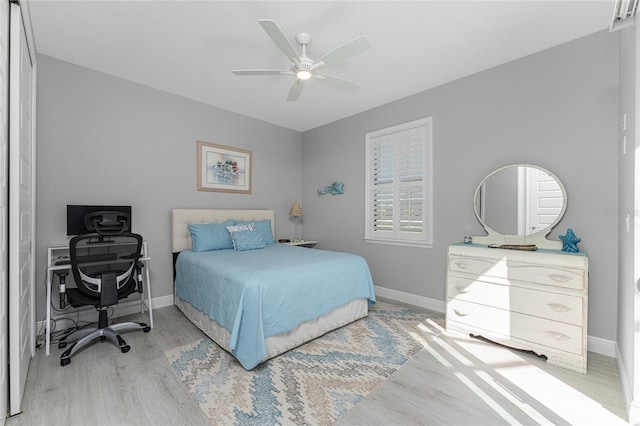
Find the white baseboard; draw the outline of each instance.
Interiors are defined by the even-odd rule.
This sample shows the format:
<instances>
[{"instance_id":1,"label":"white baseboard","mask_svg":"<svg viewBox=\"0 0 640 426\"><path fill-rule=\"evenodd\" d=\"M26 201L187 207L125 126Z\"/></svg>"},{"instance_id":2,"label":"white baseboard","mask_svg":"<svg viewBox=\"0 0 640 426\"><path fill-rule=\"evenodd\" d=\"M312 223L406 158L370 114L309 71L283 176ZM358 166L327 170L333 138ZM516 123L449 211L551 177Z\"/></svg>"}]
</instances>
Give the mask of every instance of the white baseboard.
<instances>
[{"instance_id":1,"label":"white baseboard","mask_svg":"<svg viewBox=\"0 0 640 426\"><path fill-rule=\"evenodd\" d=\"M428 298L423 296L419 296L404 292L392 289L376 286L375 287L375 292L377 296L420 307L444 314L445 310L445 303L439 300Z\"/></svg>"},{"instance_id":2,"label":"white baseboard","mask_svg":"<svg viewBox=\"0 0 640 426\"><path fill-rule=\"evenodd\" d=\"M439 312L444 314L446 307L445 302L396 290L377 286L375 286L376 295L385 298ZM587 336L587 341L588 351L615 358L619 357L616 350L616 342L591 336Z\"/></svg>"},{"instance_id":3,"label":"white baseboard","mask_svg":"<svg viewBox=\"0 0 640 426\"><path fill-rule=\"evenodd\" d=\"M174 295L166 295L168 296L164 296L153 298L152 299L153 309L155 309L174 305Z\"/></svg>"},{"instance_id":4,"label":"white baseboard","mask_svg":"<svg viewBox=\"0 0 640 426\"><path fill-rule=\"evenodd\" d=\"M52 320L56 320L56 330L63 330L72 326L74 321L85 322L96 322L97 318L95 308L84 308L80 310L57 315L52 315ZM140 301L128 301L119 303L114 309L113 318L124 316L141 312L141 306ZM170 295L152 298L152 308L155 309L174 305L174 295ZM43 320L36 323L37 336L45 334L45 325L46 321Z\"/></svg>"},{"instance_id":5,"label":"white baseboard","mask_svg":"<svg viewBox=\"0 0 640 426\"><path fill-rule=\"evenodd\" d=\"M616 348L616 342L592 336L587 336L587 347L588 351L607 356L614 358L617 358L618 354Z\"/></svg>"}]
</instances>

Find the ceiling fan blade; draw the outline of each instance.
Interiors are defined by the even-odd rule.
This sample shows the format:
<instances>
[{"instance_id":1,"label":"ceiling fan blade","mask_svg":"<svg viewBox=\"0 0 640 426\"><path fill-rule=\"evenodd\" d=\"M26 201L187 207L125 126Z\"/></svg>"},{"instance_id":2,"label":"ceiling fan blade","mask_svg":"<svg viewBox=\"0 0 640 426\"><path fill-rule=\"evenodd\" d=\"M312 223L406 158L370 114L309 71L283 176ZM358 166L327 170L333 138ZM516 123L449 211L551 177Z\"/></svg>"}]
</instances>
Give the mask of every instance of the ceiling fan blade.
<instances>
[{"instance_id":1,"label":"ceiling fan blade","mask_svg":"<svg viewBox=\"0 0 640 426\"><path fill-rule=\"evenodd\" d=\"M297 101L299 98L301 94L302 90L304 86L304 81L302 80L296 80L292 86L289 92L287 99L288 102L293 101Z\"/></svg>"},{"instance_id":2,"label":"ceiling fan blade","mask_svg":"<svg viewBox=\"0 0 640 426\"><path fill-rule=\"evenodd\" d=\"M280 28L275 21L271 20L263 19L258 21L264 30L281 52L284 53L287 58L293 62L300 59L299 55L293 46Z\"/></svg>"},{"instance_id":3,"label":"ceiling fan blade","mask_svg":"<svg viewBox=\"0 0 640 426\"><path fill-rule=\"evenodd\" d=\"M247 69L245 70L232 70L232 73L236 75L293 75L293 72L286 70L280 70L258 69Z\"/></svg>"},{"instance_id":4,"label":"ceiling fan blade","mask_svg":"<svg viewBox=\"0 0 640 426\"><path fill-rule=\"evenodd\" d=\"M337 89L350 92L354 92L358 91L359 87L358 85L350 81L337 77L324 74L313 75L313 78L323 83L333 87Z\"/></svg>"},{"instance_id":5,"label":"ceiling fan blade","mask_svg":"<svg viewBox=\"0 0 640 426\"><path fill-rule=\"evenodd\" d=\"M327 53L319 58L316 59L315 63L322 62L326 65L330 65L344 61L365 51L371 47L371 46L366 36L361 36L338 47Z\"/></svg>"}]
</instances>

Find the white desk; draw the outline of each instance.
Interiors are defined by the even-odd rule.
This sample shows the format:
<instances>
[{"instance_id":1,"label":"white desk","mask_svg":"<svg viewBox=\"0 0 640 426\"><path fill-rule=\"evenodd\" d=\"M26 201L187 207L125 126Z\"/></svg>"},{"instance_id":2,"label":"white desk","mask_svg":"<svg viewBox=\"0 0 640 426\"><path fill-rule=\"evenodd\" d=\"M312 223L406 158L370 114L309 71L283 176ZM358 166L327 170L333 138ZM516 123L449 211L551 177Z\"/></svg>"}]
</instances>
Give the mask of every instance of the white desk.
<instances>
[{"instance_id":1,"label":"white desk","mask_svg":"<svg viewBox=\"0 0 640 426\"><path fill-rule=\"evenodd\" d=\"M55 264L61 260L68 259L69 251L68 243L67 245L52 246L48 248L46 281L47 295L46 320L45 329L45 355L50 355L51 314L52 298L52 276L55 270L63 270L72 268L70 264ZM147 245L145 240L142 247L142 256L139 260L143 262L145 271L144 278L146 285L146 292L147 298L145 302L144 296L140 298L141 306L141 313L143 313L146 307L149 317L149 326L153 328L152 300L150 285L149 264L150 258L148 254Z\"/></svg>"}]
</instances>

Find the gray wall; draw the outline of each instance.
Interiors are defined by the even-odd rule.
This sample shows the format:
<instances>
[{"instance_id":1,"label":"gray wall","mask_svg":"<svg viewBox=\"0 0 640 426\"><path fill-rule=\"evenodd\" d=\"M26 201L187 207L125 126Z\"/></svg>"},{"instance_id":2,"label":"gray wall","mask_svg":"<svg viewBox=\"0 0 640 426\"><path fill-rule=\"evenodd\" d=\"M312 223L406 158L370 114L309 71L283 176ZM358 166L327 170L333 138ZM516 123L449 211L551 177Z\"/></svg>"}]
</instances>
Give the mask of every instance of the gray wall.
<instances>
[{"instance_id":1,"label":"gray wall","mask_svg":"<svg viewBox=\"0 0 640 426\"><path fill-rule=\"evenodd\" d=\"M638 272L634 270L635 249L634 236L640 233L637 223L640 219L636 205L636 176L638 166L635 153L640 147L636 137L637 116L636 93L636 63L637 59L636 48L637 38L640 31L635 26L619 31L620 81L618 137L619 173L619 207L616 213L620 218L618 230L619 238L619 273L618 292L617 342L619 353L620 374L627 387L623 389L627 398L633 398L634 384L635 358L635 337L637 326L634 320L637 316L635 312L636 287L634 278ZM630 221L631 229L627 232L624 218L628 212L632 220ZM623 155L622 144L623 135L627 137L627 154ZM623 130L622 122L624 112L627 117L627 131Z\"/></svg>"},{"instance_id":2,"label":"gray wall","mask_svg":"<svg viewBox=\"0 0 640 426\"><path fill-rule=\"evenodd\" d=\"M291 202L301 198L301 133L246 117L41 55L38 60L36 220L36 283L45 282L46 247L66 242L66 204L132 204L134 231L140 233L147 240L151 258L151 279L154 297L173 295L172 260L170 242L170 213L172 208L261 208L274 209L276 214L276 233L288 237L293 235L294 229L287 216ZM196 191L196 144L199 140L253 150L253 186L251 195ZM44 286L36 285L37 319L43 319L45 306Z\"/></svg>"},{"instance_id":3,"label":"gray wall","mask_svg":"<svg viewBox=\"0 0 640 426\"><path fill-rule=\"evenodd\" d=\"M555 240L570 227L582 241L578 247L589 254L591 268L589 295L589 335L614 341L616 337L617 291L618 217L608 213L618 209L617 111L618 107L618 39L616 34L601 32L577 40L303 133L302 155L303 179L304 238L320 240L319 247L354 252L368 259L375 285L440 301L445 300L445 271L447 245L462 240L464 235L482 235L483 231L473 213L473 194L479 181L495 168L512 163L527 163L539 165L555 173L565 185L568 195L568 208L564 218L549 237ZM427 116L433 116L434 156L434 248L426 249L364 243L364 133ZM344 181L345 195L317 197L315 189L335 181Z\"/></svg>"},{"instance_id":4,"label":"gray wall","mask_svg":"<svg viewBox=\"0 0 640 426\"><path fill-rule=\"evenodd\" d=\"M170 210L176 207L275 208L279 236L292 237L294 225L286 219L291 201L301 200L305 214L303 237L320 241L319 247L363 254L371 267L376 285L444 302L446 246L466 236L484 233L473 213L472 196L479 181L492 170L509 163L533 163L553 171L564 183L569 197L568 213L549 237L555 239L570 226L583 241L578 246L589 254L591 261L589 335L611 340L616 339L617 294L618 216L618 169L617 118L618 100L618 35L601 32L301 134L44 56L39 56L37 178L37 266L46 264L46 246L65 242L65 206L70 203L133 204L135 230L144 235L150 245L154 297L171 295ZM434 117L434 248L421 249L364 243L364 133L427 116ZM253 195L196 192L195 186L195 146L197 139L254 150ZM345 182L345 195L317 197L316 189L336 181ZM37 285L37 318L44 315L44 288ZM44 282L44 268L37 268L36 282Z\"/></svg>"}]
</instances>

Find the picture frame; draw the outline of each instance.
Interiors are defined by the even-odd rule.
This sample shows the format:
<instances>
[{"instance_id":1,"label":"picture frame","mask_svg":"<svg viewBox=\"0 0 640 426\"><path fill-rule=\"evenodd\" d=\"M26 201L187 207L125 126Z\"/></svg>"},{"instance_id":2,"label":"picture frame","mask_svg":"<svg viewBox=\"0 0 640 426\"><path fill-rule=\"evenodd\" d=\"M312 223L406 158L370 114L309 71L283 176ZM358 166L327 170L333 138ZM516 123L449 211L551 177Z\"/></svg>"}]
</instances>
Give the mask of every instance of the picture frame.
<instances>
[{"instance_id":1,"label":"picture frame","mask_svg":"<svg viewBox=\"0 0 640 426\"><path fill-rule=\"evenodd\" d=\"M252 168L252 151L216 144L201 141L197 141L197 190L219 192L251 194Z\"/></svg>"}]
</instances>

